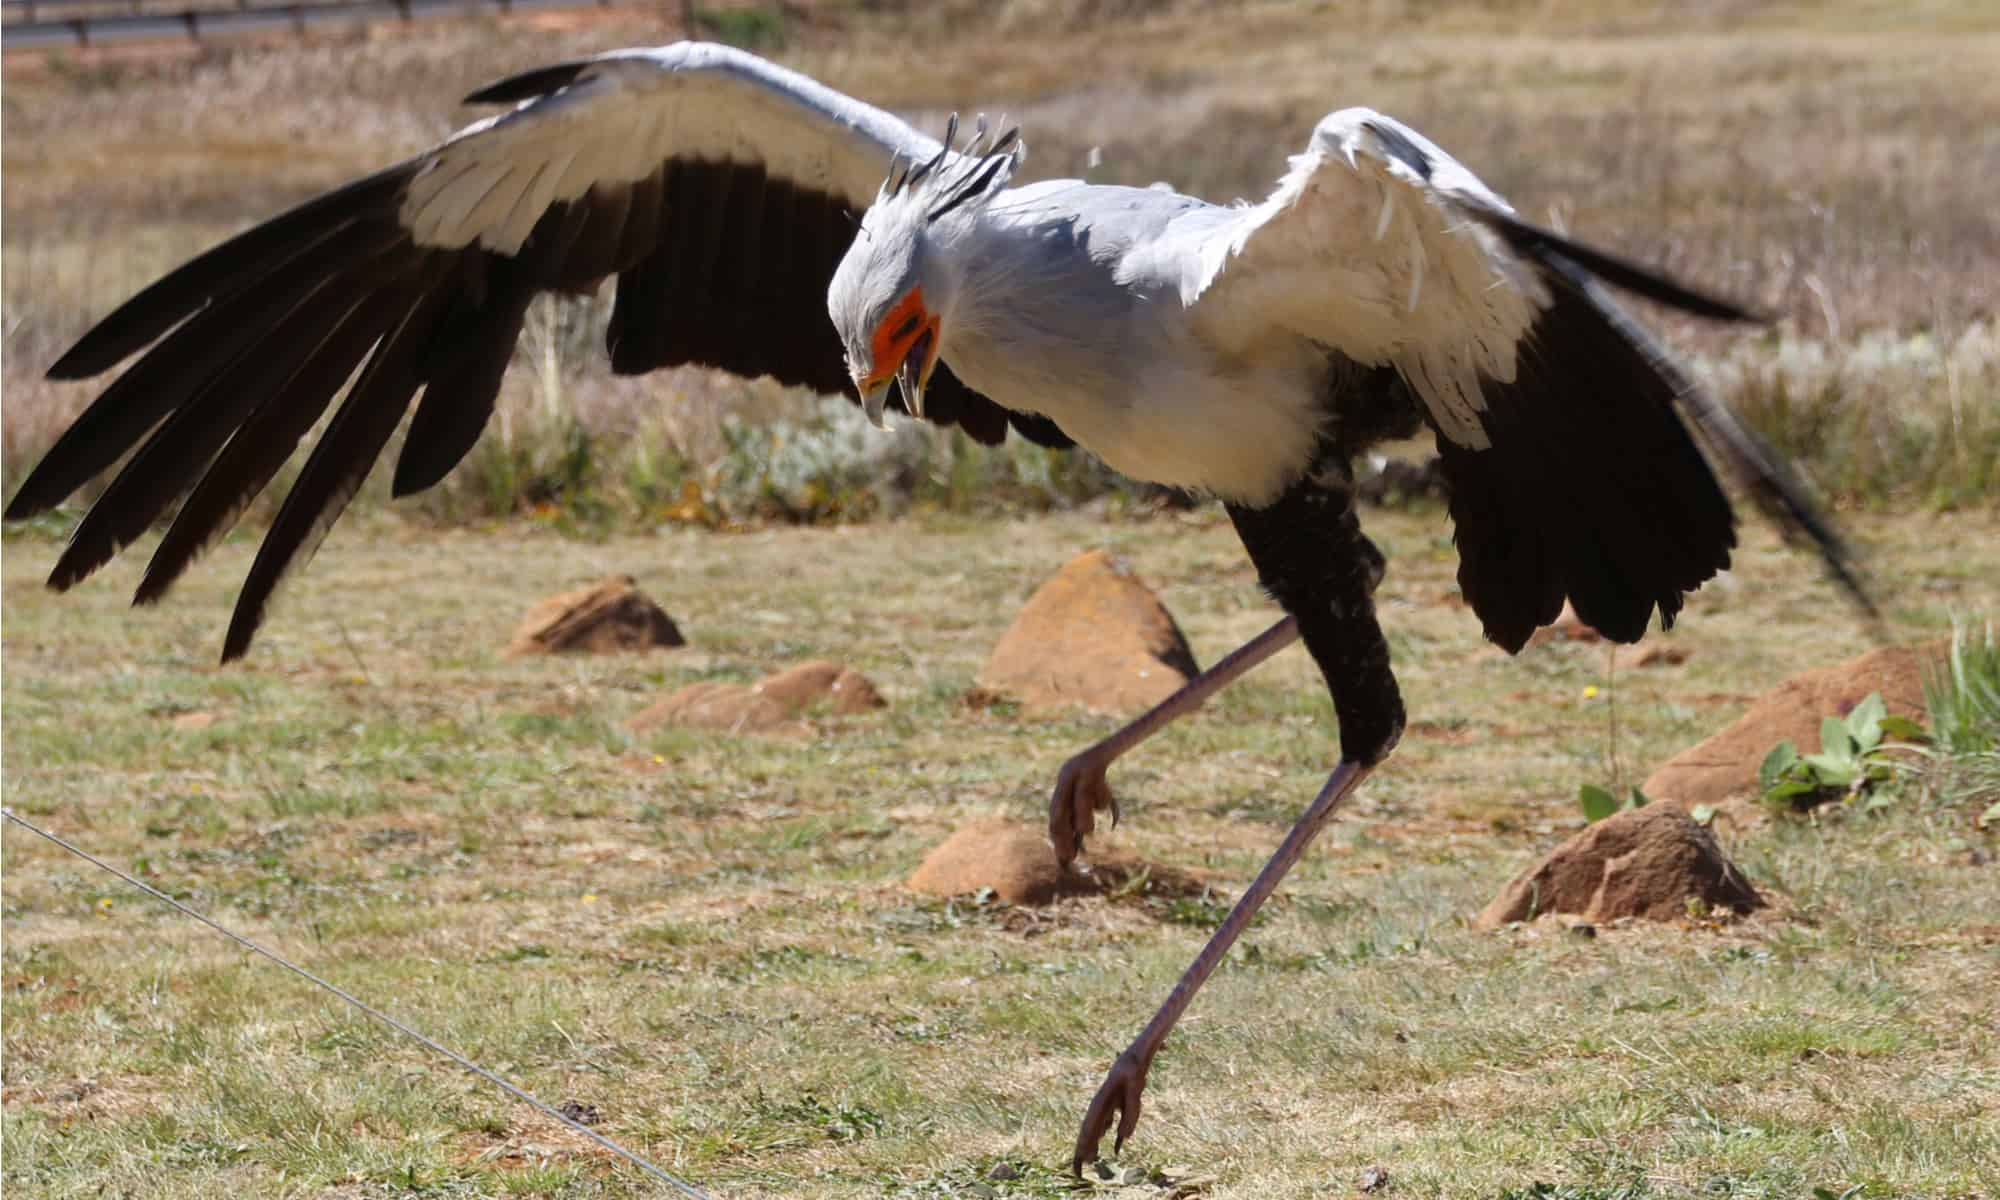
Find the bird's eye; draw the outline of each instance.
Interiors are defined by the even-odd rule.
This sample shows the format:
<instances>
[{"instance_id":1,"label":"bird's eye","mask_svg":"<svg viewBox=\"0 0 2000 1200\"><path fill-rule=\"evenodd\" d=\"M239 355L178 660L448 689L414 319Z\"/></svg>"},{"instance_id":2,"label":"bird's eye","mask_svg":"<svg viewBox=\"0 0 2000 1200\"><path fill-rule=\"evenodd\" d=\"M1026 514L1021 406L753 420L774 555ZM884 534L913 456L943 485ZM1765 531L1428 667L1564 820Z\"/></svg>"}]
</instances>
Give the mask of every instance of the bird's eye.
<instances>
[{"instance_id":1,"label":"bird's eye","mask_svg":"<svg viewBox=\"0 0 2000 1200\"><path fill-rule=\"evenodd\" d=\"M921 324L921 314L913 313L903 321L891 335L892 341L899 342L913 336Z\"/></svg>"}]
</instances>

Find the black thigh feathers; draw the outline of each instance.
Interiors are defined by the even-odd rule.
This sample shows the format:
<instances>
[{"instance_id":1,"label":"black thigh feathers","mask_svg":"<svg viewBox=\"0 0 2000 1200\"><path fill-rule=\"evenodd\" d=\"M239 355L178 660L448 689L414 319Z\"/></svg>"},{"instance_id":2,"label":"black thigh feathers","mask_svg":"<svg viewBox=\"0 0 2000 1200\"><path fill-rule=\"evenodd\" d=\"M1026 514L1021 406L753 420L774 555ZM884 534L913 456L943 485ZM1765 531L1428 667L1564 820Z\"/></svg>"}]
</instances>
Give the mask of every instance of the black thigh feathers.
<instances>
[{"instance_id":1,"label":"black thigh feathers","mask_svg":"<svg viewBox=\"0 0 2000 1200\"><path fill-rule=\"evenodd\" d=\"M1371 766L1386 757L1402 733L1406 714L1390 666L1388 645L1375 615L1373 595L1385 569L1383 556L1361 531L1354 507L1346 447L1331 438L1323 439L1313 467L1273 502L1255 507L1232 503L1225 507L1266 591L1298 622L1300 635L1327 683L1336 710L1343 760Z\"/></svg>"}]
</instances>

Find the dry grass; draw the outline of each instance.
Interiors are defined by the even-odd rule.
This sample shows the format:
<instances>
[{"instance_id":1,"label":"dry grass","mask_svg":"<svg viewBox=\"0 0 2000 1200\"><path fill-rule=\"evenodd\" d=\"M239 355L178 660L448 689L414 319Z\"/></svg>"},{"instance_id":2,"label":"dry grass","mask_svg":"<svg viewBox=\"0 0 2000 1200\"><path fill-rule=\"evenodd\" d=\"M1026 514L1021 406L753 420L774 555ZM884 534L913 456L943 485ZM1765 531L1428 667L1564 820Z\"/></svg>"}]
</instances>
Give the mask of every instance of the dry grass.
<instances>
[{"instance_id":1,"label":"dry grass","mask_svg":"<svg viewBox=\"0 0 2000 1200\"><path fill-rule=\"evenodd\" d=\"M36 585L56 546L17 535L4 559L7 802L290 953L547 1096L596 1105L610 1134L727 1195L964 1196L996 1160L1023 1166L1001 1195L1053 1195L1076 1119L1102 1071L1204 935L1212 903L1070 901L1044 914L917 900L898 883L953 827L991 813L1038 821L1054 766L1107 721L1021 718L961 703L985 652L1031 585L1084 544L1125 553L1161 591L1206 659L1268 620L1225 522L1202 513L1127 523L1067 515L977 525L949 518L719 536L678 529L583 543L525 527L447 534L367 516L334 537L244 668L210 666L225 606L251 545L236 538L163 609L123 611L133 563L65 598ZM1454 594L1439 514L1371 515L1393 565L1382 605L1418 728L1203 997L1160 1065L1131 1162L1204 1177L1202 1195L1336 1195L1379 1162L1404 1196L1494 1195L1545 1180L1590 1196L1789 1196L1866 1184L1868 1196L2000 1195L1992 889L1977 799L1725 832L1733 853L1786 914L1737 927L1477 934L1466 920L1512 871L1577 825L1575 784L1635 779L1787 674L1868 645L1800 560L1752 529L1739 571L1696 596L1674 640L1693 653L1682 667L1617 671L1618 733L1609 745L1602 649L1553 646L1510 660L1483 647ZM36 1194L276 1192L622 1195L644 1190L595 1154L443 1065L12 830L5 841L6 1185ZM1282 657L1116 772L1128 819L1112 843L1238 888L1315 785L1332 751L1325 696L1296 652ZM823 721L810 741L626 732L621 722L667 689L820 654L856 663L890 696L886 713ZM1965 515L1860 519L1898 636L1931 637L1957 614L2000 608L2000 525ZM691 633L692 649L638 660L503 660L496 649L533 596L612 570L634 571Z\"/></svg>"},{"instance_id":2,"label":"dry grass","mask_svg":"<svg viewBox=\"0 0 2000 1200\"><path fill-rule=\"evenodd\" d=\"M1204 934L1212 903L1068 902L1044 914L914 900L899 882L951 828L994 812L1037 821L1055 766L1107 723L966 707L976 667L1027 590L1077 548L1110 545L1159 587L1206 660L1269 620L1225 524L1212 512L1130 521L1108 510L977 523L922 507L902 522L730 533L612 521L577 539L531 523L413 523L357 512L288 595L248 667L210 666L250 536L237 534L160 609L124 610L141 552L63 599L37 586L67 517L9 534L3 563L5 800L298 957L549 1097L595 1104L609 1133L726 1196L1053 1195L1083 1101ZM1517 1195L1542 1180L1575 1197L2000 1196L2000 1016L1985 787L1859 816L1727 831L1731 850L1785 913L1735 927L1475 934L1465 920L1510 873L1576 825L1576 784L1632 782L1784 676L1868 647L1806 565L1752 529L1739 571L1698 594L1674 639L1694 652L1683 667L1617 671L1618 729L1585 687L1606 684L1602 651L1557 645L1511 660L1485 649L1456 599L1448 527L1425 512L1369 518L1393 564L1382 608L1418 727L1206 993L1158 1066L1133 1158L1217 1197L1345 1194L1364 1165L1388 1166L1397 1196ZM2000 175L2000 22L1971 2L1628 6L1589 0L1477 5L944 4L921 10L822 3L781 29L787 61L916 117L1003 105L1030 128L1037 172L1075 172L1101 146L1104 179L1172 178L1215 197L1261 193L1320 113L1364 101L1417 123L1541 217L1759 300L1784 317L1769 341L1677 329L1726 391L1760 411L1834 490L1891 506L1848 521L1872 554L1894 636L1915 640L2000 607L2000 527L1994 516L1996 223L1981 184ZM25 1194L640 1195L603 1157L407 1045L10 830L4 844L4 1184ZM191 57L5 64L4 470L16 472L92 392L37 379L67 339L151 277L228 231L448 130L451 98L519 66L663 36L650 12L573 27L480 21ZM1325 694L1297 653L1282 657L1116 772L1129 823L1111 838L1144 858L1240 886L1318 781L1332 751ZM477 494L573 420L716 470L726 415L799 419L811 400L695 373L616 385L577 365L514 380L474 469L423 511L460 519L510 507ZM810 741L628 733L622 721L668 688L821 654L854 662L890 695L885 714L823 721ZM631 571L680 618L695 647L639 661L503 661L495 651L532 597L613 570Z\"/></svg>"}]
</instances>

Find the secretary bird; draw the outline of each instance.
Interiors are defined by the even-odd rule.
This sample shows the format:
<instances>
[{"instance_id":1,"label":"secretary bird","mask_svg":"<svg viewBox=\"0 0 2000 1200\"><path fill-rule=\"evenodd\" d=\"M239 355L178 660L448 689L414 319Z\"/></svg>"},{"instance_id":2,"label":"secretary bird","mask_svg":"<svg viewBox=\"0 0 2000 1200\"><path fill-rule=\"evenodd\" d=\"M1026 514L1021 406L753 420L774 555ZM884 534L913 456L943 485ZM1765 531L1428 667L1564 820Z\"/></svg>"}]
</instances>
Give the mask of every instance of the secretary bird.
<instances>
[{"instance_id":1,"label":"secretary bird","mask_svg":"<svg viewBox=\"0 0 2000 1200\"><path fill-rule=\"evenodd\" d=\"M1327 115L1266 201L1224 207L1172 192L1055 180L1011 187L1022 150L1014 132L937 142L891 115L740 50L688 43L604 54L523 73L472 94L467 103L508 106L424 153L312 200L193 259L110 313L50 368L53 379L91 378L142 352L60 438L8 504L9 520L45 512L137 447L67 544L48 582L66 590L178 506L135 595L151 604L226 530L341 397L257 552L222 645L225 662L245 653L286 570L311 555L415 403L392 483L399 497L438 483L480 436L533 297L617 283L607 342L614 373L695 362L854 397L874 424L894 405L992 444L1012 431L1044 445L1078 444L1125 474L1219 498L1283 619L1143 720L1064 765L1051 805L1050 836L1067 863L1110 800L1103 768L1139 738L1298 637L1325 676L1338 720L1340 759L1324 786L1139 1037L1118 1057L1084 1116L1070 1165L1080 1171L1116 1118L1118 1147L1135 1129L1148 1068L1182 1010L1338 805L1394 748L1406 719L1371 599L1385 562L1357 524L1349 459L1376 440L1430 427L1448 479L1462 593L1491 640L1515 652L1567 602L1606 637L1630 643L1730 561L1736 518L1698 443L1786 527L1807 534L1847 592L1867 604L1846 552L1777 458L1606 296L1606 284L1709 319L1742 319L1742 310L1526 222L1468 170L1409 127L1364 108Z\"/></svg>"}]
</instances>

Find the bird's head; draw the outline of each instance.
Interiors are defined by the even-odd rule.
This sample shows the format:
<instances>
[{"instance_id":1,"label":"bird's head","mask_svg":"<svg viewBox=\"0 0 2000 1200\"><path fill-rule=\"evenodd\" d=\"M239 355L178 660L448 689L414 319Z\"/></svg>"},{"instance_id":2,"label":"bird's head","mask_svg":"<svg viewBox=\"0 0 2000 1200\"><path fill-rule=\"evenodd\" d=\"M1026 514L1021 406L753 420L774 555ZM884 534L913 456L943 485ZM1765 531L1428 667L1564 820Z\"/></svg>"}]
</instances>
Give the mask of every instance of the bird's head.
<instances>
[{"instance_id":1,"label":"bird's head","mask_svg":"<svg viewBox=\"0 0 2000 1200\"><path fill-rule=\"evenodd\" d=\"M869 420L880 428L890 382L899 383L906 409L914 416L923 416L923 392L942 354L960 290L961 273L953 252L971 232L984 205L1005 186L1022 153L1017 132L1010 129L988 144L984 120L962 149L951 148L957 121L953 117L938 155L923 163L896 162L832 278L828 298L829 312L845 346L849 370Z\"/></svg>"}]
</instances>

